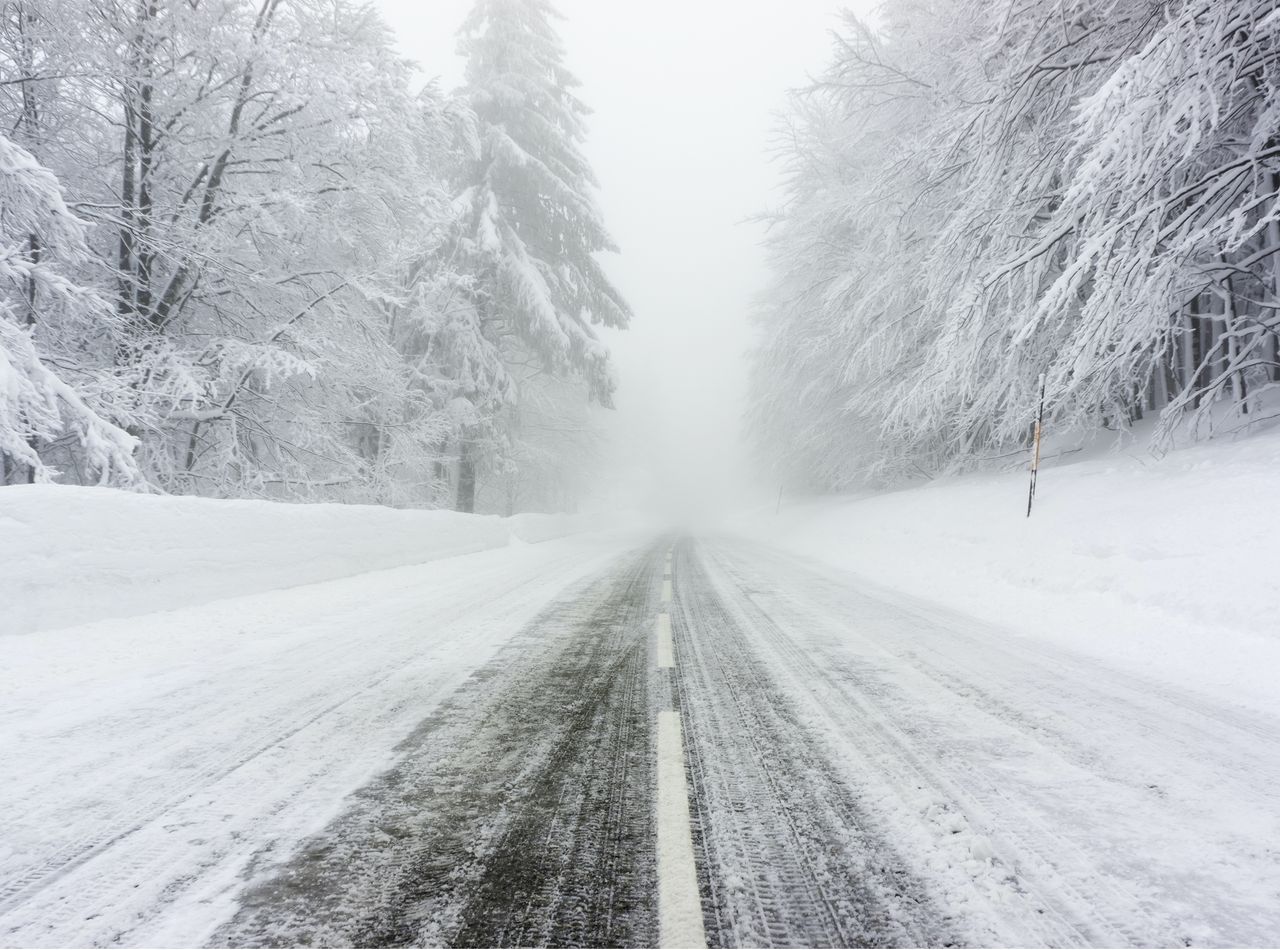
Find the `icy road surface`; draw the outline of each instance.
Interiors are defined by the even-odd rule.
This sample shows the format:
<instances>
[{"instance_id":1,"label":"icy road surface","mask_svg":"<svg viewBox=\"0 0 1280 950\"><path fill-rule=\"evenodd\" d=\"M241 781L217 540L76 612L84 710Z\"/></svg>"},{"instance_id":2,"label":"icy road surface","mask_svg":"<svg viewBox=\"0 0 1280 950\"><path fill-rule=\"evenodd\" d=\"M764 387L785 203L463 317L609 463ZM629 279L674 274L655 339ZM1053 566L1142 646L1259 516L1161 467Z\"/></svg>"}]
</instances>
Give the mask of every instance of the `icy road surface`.
<instances>
[{"instance_id":1,"label":"icy road surface","mask_svg":"<svg viewBox=\"0 0 1280 950\"><path fill-rule=\"evenodd\" d=\"M0 942L9 945L125 944L370 945L810 945L1275 945L1280 934L1280 722L1132 676L747 542L709 539L636 544L597 536L508 549L141 618L0 640Z\"/></svg>"}]
</instances>

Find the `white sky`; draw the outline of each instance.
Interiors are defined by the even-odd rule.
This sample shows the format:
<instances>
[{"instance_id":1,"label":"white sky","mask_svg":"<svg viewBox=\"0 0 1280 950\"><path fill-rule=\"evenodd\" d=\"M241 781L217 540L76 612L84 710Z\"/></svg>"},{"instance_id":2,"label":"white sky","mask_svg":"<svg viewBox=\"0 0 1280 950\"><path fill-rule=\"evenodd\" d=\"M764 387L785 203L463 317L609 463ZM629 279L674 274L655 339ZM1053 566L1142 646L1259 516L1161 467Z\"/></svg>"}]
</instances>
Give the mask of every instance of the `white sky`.
<instances>
[{"instance_id":1,"label":"white sky","mask_svg":"<svg viewBox=\"0 0 1280 950\"><path fill-rule=\"evenodd\" d=\"M619 374L618 410L607 416L631 502L662 504L682 515L706 514L745 501L753 481L743 437L750 304L765 282L761 225L744 220L776 204L779 172L766 155L770 133L787 89L802 84L826 62L835 12L844 5L865 13L869 0L559 0L568 67L582 80L581 97L595 110L585 151L601 182L599 203L622 253L603 262L636 311L631 330L607 334ZM452 88L462 76L453 38L471 0L375 0L398 35L403 51Z\"/></svg>"}]
</instances>

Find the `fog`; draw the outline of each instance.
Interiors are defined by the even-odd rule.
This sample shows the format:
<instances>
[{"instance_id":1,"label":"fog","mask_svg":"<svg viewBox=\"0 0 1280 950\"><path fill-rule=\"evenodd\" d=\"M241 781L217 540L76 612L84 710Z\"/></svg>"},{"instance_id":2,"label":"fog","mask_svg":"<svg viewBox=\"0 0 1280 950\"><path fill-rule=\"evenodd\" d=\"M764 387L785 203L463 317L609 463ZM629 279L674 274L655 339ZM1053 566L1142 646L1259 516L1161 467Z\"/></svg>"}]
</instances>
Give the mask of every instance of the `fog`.
<instances>
[{"instance_id":1,"label":"fog","mask_svg":"<svg viewBox=\"0 0 1280 950\"><path fill-rule=\"evenodd\" d=\"M836 10L846 5L827 0L773 0L751 4L715 2L563 0L555 5L566 18L560 25L568 65L581 81L580 97L595 110L585 150L600 180L599 202L621 252L604 263L636 311L630 330L607 333L619 381L616 411L604 414L615 468L610 503L656 507L688 520L770 497L778 490L754 477L743 434L751 301L764 284L763 224L753 219L777 203L780 171L769 155L770 135L789 88L801 85L826 62ZM377 0L406 54L450 88L460 80L462 67L454 52L454 34L471 0Z\"/></svg>"}]
</instances>

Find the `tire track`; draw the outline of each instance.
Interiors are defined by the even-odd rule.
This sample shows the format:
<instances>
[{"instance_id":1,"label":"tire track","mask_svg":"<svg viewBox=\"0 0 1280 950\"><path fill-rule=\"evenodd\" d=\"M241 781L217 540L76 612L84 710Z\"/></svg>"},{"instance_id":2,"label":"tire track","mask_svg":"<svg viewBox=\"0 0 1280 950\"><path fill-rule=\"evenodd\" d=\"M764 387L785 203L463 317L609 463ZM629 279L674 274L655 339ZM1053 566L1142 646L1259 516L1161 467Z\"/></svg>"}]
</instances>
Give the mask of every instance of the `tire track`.
<instances>
[{"instance_id":1,"label":"tire track","mask_svg":"<svg viewBox=\"0 0 1280 950\"><path fill-rule=\"evenodd\" d=\"M805 608L803 599L832 605L842 616L855 617L895 612L907 616L925 637L896 649L894 644L877 639L876 646L950 685L977 691L978 684L964 681L938 663L953 664L964 657L986 658L994 649L1018 669L1020 679L1033 676L1039 685L1060 681L1067 665L1073 674L1073 701L1065 711L1074 712L1086 731L1106 726L1106 718L1095 713L1120 706L1125 708L1124 720L1138 727L1130 731L1145 737L1168 736L1173 724L1180 741L1192 741L1217 758L1222 769L1236 769L1252 741L1280 744L1280 723L1244 711L1206 702L1202 697L1127 673L1123 675L1088 658L1063 652L1007 634L993 644L990 627L921 602L888 603L849 587L849 580L805 563L805 590L787 593L773 588L772 579L781 574L795 575L799 561L758 545L734 543L731 558L721 545L709 545L707 551L719 570L761 605L764 598L790 612ZM942 638L948 649L932 661L918 650L929 645L929 637ZM1280 784L1280 762L1265 763L1268 781ZM1078 741L1060 731L1051 737L1056 744ZM987 689L983 699L994 704L1001 701ZM1033 723L1038 730L1052 730L1052 722ZM1097 750L1080 744L1078 752L1089 755ZM1012 712L1003 703L1001 713Z\"/></svg>"},{"instance_id":2,"label":"tire track","mask_svg":"<svg viewBox=\"0 0 1280 950\"><path fill-rule=\"evenodd\" d=\"M1266 725L1226 709L1204 717L1195 698L1176 697L1064 656L1043 655L1013 638L988 645L958 617L945 630L929 611L898 608L809 575L801 565L770 552L708 544L703 559L735 618L770 654L789 695L801 700L807 718L822 722L837 754L867 769L901 801L929 799L940 847L960 829L989 836L993 867L982 880L991 906L985 917L999 922L982 943L1000 934L1021 943L1128 945L1173 945L1200 939L1249 942L1238 925L1250 915L1244 905L1233 911L1233 896L1194 878L1195 866L1177 872L1176 891L1136 853L1099 843L1083 831L1092 811L1087 789L1105 785L1131 818L1145 825L1163 812L1164 792L1149 777L1153 762L1186 771L1185 753L1204 744L1198 756L1207 760L1204 788L1231 775L1244 783L1259 771L1239 752L1271 734ZM1046 718L1042 702L1030 716L1016 712L1005 697L1026 699L1029 690L1070 713ZM1201 910L1187 921L1187 904L1217 910L1214 925L1233 937L1210 937ZM1140 758L1111 767L1115 747L1099 739L1101 730ZM1080 792L1063 796L1046 777L1056 775ZM1021 780L1024 759L1043 762L1030 779ZM999 693L1001 669L1012 677ZM940 653L922 655L934 640ZM1004 771L1005 755L1018 771ZM950 669L938 668L954 654Z\"/></svg>"},{"instance_id":3,"label":"tire track","mask_svg":"<svg viewBox=\"0 0 1280 950\"><path fill-rule=\"evenodd\" d=\"M0 839L23 849L11 854L0 883L0 937L17 944L129 943L160 926L179 942L203 939L203 932L184 927L174 908L227 899L227 870L243 866L257 850L267 857L279 841L299 840L315 819L307 815L332 805L360 775L334 761L326 737L406 732L405 709L419 704L405 688L405 658L420 662L424 648L422 622L395 623L382 619L389 631L372 652L358 630L351 636L313 638L304 628L240 659L266 658L269 666L217 669L218 681L205 677L150 695L126 714L115 709L78 727L102 741L99 747L80 734L73 782L68 783L68 767L13 777L22 784L5 790L19 808L9 808L0 824ZM546 580L582 556L570 550L508 578L500 566L467 577L468 584L500 590L502 595L479 611L472 597L433 597L429 622L453 629L455 636L491 636L514 616L530 617ZM425 698L447 694L461 679L454 662L428 668L416 684ZM228 688L216 691L210 684L223 681Z\"/></svg>"},{"instance_id":4,"label":"tire track","mask_svg":"<svg viewBox=\"0 0 1280 950\"><path fill-rule=\"evenodd\" d=\"M1066 880L1054 873L1052 863L1040 857L1043 850L1067 845L1059 839L1033 846L1031 838L1017 829L1029 820L1042 836L1045 832L1033 815L1011 816L1012 805L988 781L973 781L969 770L957 781L955 763L941 769L938 762L917 753L915 743L886 717L887 711L903 706L903 700L871 676L858 676L854 669L824 668L755 603L748 589L723 591L735 620L783 662L774 666L790 680L788 694L809 699L805 705L873 763L878 774L894 783L904 796L928 788L946 811L959 814L968 826L990 832L998 823L1003 846L997 854L1013 875L1014 891L1030 898L1028 908L1011 909L1009 924L1028 928L1035 938L1048 944L1087 945L1131 945L1134 941L1124 924L1092 909L1091 902ZM1014 915L1024 918L1015 924Z\"/></svg>"},{"instance_id":5,"label":"tire track","mask_svg":"<svg viewBox=\"0 0 1280 950\"><path fill-rule=\"evenodd\" d=\"M679 704L688 723L687 746L695 805L695 844L703 856L701 875L709 942L727 946L873 946L940 945L952 942L947 921L889 843L879 834L854 792L831 765L828 751L815 742L694 559L691 544L684 543L677 556L675 612Z\"/></svg>"},{"instance_id":6,"label":"tire track","mask_svg":"<svg viewBox=\"0 0 1280 950\"><path fill-rule=\"evenodd\" d=\"M398 765L355 795L349 809L291 859L249 890L237 915L215 935L215 942L249 946L326 945L645 945L654 942L653 865L651 701L648 686L648 637L660 569L656 548L563 598L539 617L401 746Z\"/></svg>"}]
</instances>

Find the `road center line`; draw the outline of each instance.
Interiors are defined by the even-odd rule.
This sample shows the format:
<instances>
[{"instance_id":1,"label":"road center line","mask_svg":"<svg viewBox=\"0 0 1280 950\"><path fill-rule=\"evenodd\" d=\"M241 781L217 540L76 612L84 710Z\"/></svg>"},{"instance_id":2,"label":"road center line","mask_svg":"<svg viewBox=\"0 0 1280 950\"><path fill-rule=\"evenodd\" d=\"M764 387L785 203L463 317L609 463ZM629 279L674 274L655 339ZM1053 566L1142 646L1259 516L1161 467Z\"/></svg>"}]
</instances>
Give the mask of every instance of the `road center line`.
<instances>
[{"instance_id":1,"label":"road center line","mask_svg":"<svg viewBox=\"0 0 1280 950\"><path fill-rule=\"evenodd\" d=\"M669 669L674 668L674 648L669 614L663 612L658 615L655 629L657 645L657 668L662 669Z\"/></svg>"},{"instance_id":2,"label":"road center line","mask_svg":"<svg viewBox=\"0 0 1280 950\"><path fill-rule=\"evenodd\" d=\"M657 753L657 864L659 928L659 946L665 948L706 948L706 941L693 850L683 752L681 717L674 709L658 712Z\"/></svg>"},{"instance_id":3,"label":"road center line","mask_svg":"<svg viewBox=\"0 0 1280 950\"><path fill-rule=\"evenodd\" d=\"M672 582L670 578L665 578L663 582L662 595L662 603L670 603L672 599Z\"/></svg>"}]
</instances>

